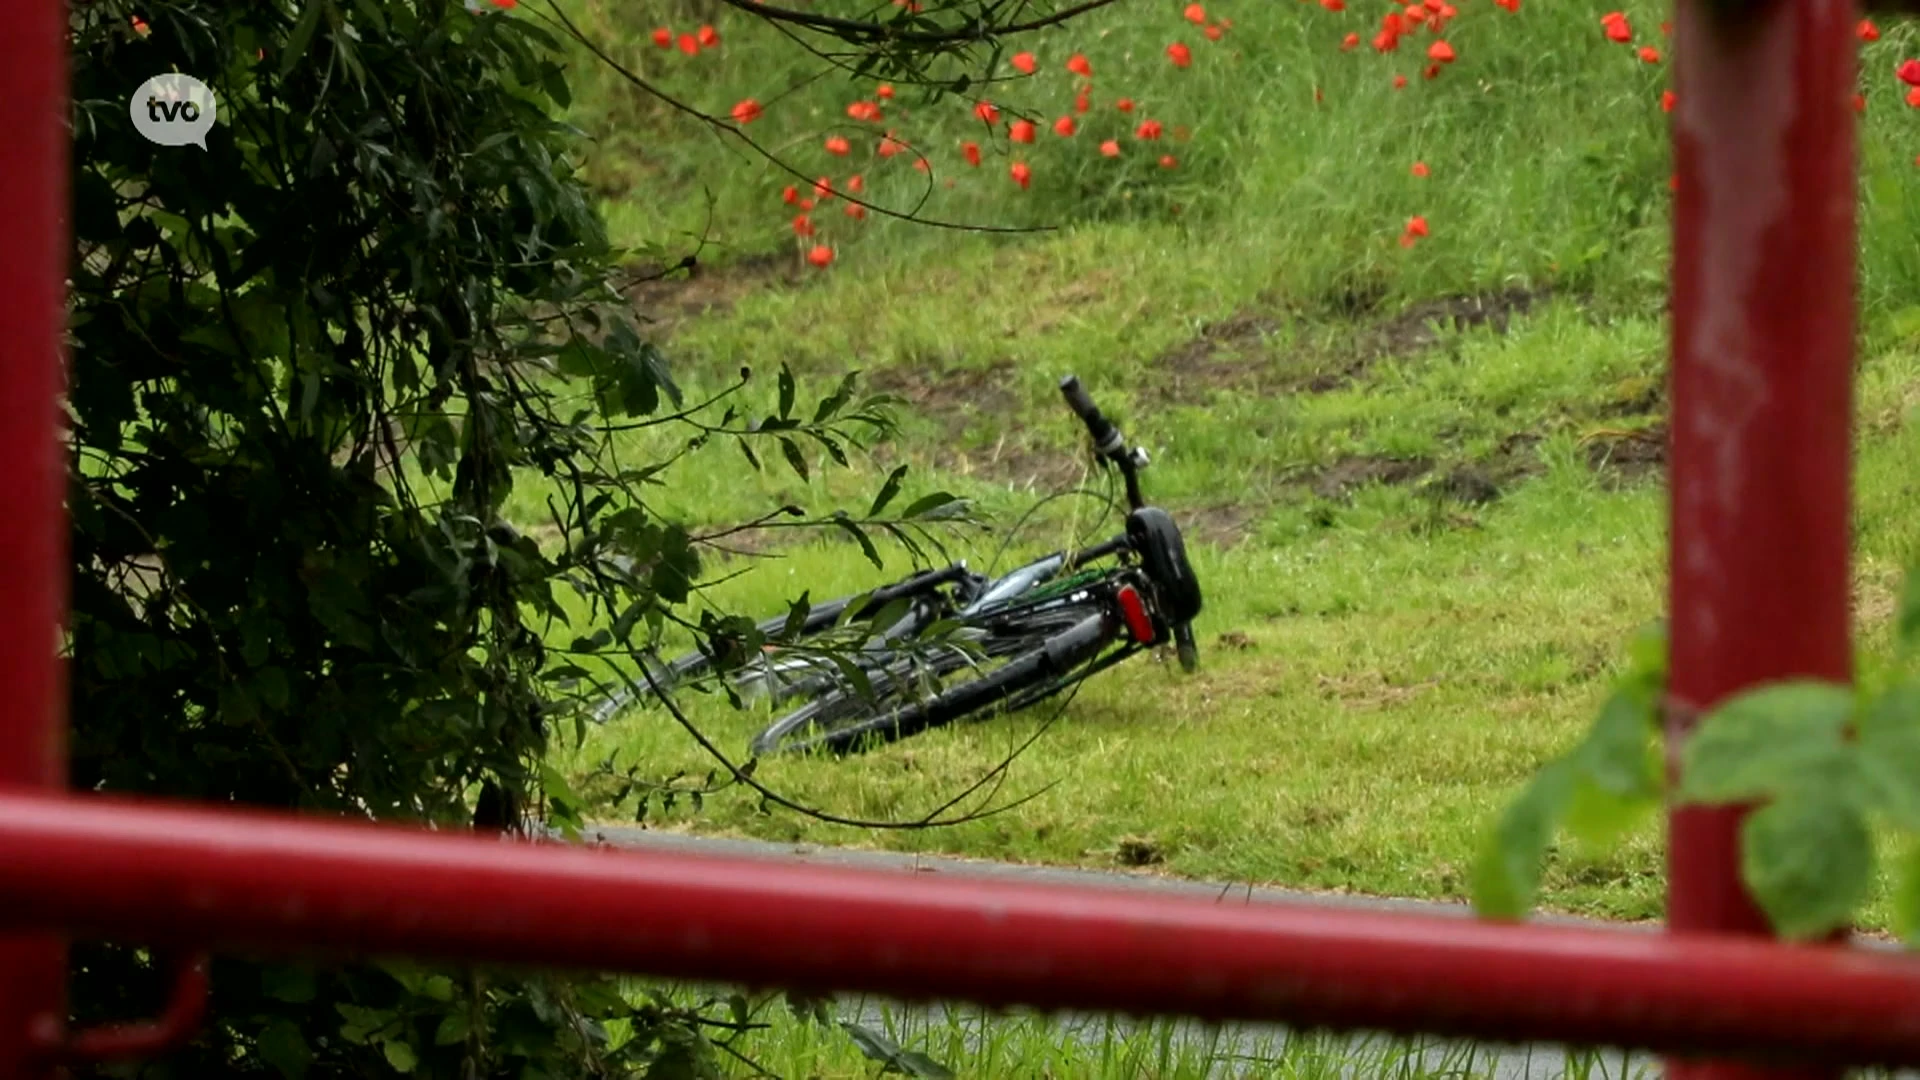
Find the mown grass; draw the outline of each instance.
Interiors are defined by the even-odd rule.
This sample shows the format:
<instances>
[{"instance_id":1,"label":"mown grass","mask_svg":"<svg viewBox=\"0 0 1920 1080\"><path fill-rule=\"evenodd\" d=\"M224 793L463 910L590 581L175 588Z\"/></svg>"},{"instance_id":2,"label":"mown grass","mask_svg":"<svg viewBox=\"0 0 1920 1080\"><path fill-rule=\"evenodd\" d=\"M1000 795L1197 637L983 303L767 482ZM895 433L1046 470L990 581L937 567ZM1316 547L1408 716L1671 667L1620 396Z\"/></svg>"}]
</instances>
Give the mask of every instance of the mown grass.
<instances>
[{"instance_id":1,"label":"mown grass","mask_svg":"<svg viewBox=\"0 0 1920 1080\"><path fill-rule=\"evenodd\" d=\"M1048 119L1072 96L1058 60L1083 49L1096 65L1093 139L1118 126L1115 96L1190 132L1175 171L1039 147L1029 193L1006 183L1003 140L974 175L952 149L972 131L964 102L900 103L892 117L934 158L932 217L1055 230L994 236L820 214L839 257L830 273L802 274L774 168L590 65L576 76L577 121L597 140L594 163L617 234L669 261L692 247L727 269L663 303L712 303L660 332L689 392L719 388L744 364L760 373L743 398L765 408L782 362L817 396L849 369L909 400L899 437L845 469L750 471L720 442L676 465L656 506L698 524L732 525L783 504L862 507L894 462L914 464L907 497L939 487L965 495L1003 527L1042 496L1086 478L1079 431L1057 400L1057 377L1076 372L1155 458L1147 491L1189 523L1207 598L1197 676L1145 659L1092 680L1061 708L933 733L851 761L763 761L756 778L795 799L846 816L909 820L946 800L1047 724L994 797L1032 797L1013 811L942 829L878 832L823 824L735 791L648 811L656 827L1086 866L1147 865L1157 873L1374 894L1460 899L1482 831L1523 781L1589 723L1630 632L1665 606L1665 506L1659 467L1633 467L1634 433L1660 430L1668 167L1657 69L1599 38L1600 3L1499 13L1473 0L1449 35L1462 60L1429 84L1409 59L1337 52L1340 35L1365 23L1312 5L1220 3L1236 28L1216 47L1179 22L1178 5L1126 3L1037 42L1046 78L1003 96ZM1879 71L1915 46L1905 25L1865 49L1856 598L1863 670L1880 671L1899 568L1920 552L1911 507L1920 441L1908 418L1920 398L1920 251L1910 241L1920 220L1920 133ZM818 65L774 35L695 4L565 5L614 56L688 101L718 114L746 95L769 101ZM873 586L880 578L849 542L828 535L751 558L713 557L700 602L753 615ZM1650 819L1613 852L1554 851L1541 895L1548 910L1637 920L1661 915L1661 823ZM834 76L781 99L751 131L809 175L863 170L873 202L905 208L925 181L904 158L830 163L817 147L846 102L871 90ZM633 710L559 758L578 779L608 757L658 778L715 764L662 709ZM1085 533L1098 507L1086 499L1056 504L1012 545L1018 555ZM1081 1052L1043 1026L1020 1049L1021 1075L1125 1075L1045 1057ZM647 30L714 20L728 43L697 63L646 43ZM690 717L736 756L763 718L693 697ZM1489 299L1502 317L1455 332L1423 319L1462 310L1460 296ZM670 453L685 434L655 429L625 438L630 460ZM815 1033L781 1030L792 1072L841 1075L809 1064ZM955 551L984 566L1002 542L1001 533L955 536ZM1383 461L1427 461L1418 478L1364 484ZM1174 35L1195 45L1194 69L1176 73L1159 54ZM1410 251L1394 243L1402 221L1420 213L1434 234ZM1647 40L1666 11L1637 3L1627 10ZM1884 881L1862 923L1883 928L1890 918ZM888 551L888 575L910 569L904 552ZM1389 88L1394 69L1416 75L1407 91Z\"/></svg>"},{"instance_id":2,"label":"mown grass","mask_svg":"<svg viewBox=\"0 0 1920 1080\"><path fill-rule=\"evenodd\" d=\"M918 1053L964 1077L1048 1077L1065 1080L1153 1077L1157 1080L1213 1080L1224 1077L1258 1077L1273 1080L1331 1080L1350 1077L1396 1077L1406 1080L1508 1076L1566 1077L1572 1080L1639 1080L1655 1073L1646 1057L1614 1050L1493 1047L1426 1037L1399 1038L1364 1032L1296 1031L1258 1025L1212 1025L1190 1020L1132 1020L1114 1016L1044 1015L1026 1011L996 1012L964 1006L919 1008L879 999L847 996L829 1008L830 1024L794 1021L775 999L750 1008L748 1023L757 1026L729 1043L739 1055L725 1060L780 1076L836 1080L873 1076L877 1065L858 1052L843 1025L858 1025L904 1051Z\"/></svg>"}]
</instances>

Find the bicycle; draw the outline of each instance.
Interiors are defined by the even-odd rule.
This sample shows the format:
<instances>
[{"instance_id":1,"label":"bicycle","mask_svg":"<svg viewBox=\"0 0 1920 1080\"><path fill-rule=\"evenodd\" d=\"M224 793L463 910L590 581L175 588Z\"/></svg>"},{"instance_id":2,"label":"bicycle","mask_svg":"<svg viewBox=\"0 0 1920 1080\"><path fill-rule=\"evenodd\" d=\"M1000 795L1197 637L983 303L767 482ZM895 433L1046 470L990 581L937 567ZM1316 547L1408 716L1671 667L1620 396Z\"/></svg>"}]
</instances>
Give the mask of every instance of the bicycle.
<instances>
[{"instance_id":1,"label":"bicycle","mask_svg":"<svg viewBox=\"0 0 1920 1080\"><path fill-rule=\"evenodd\" d=\"M862 594L808 608L796 627L788 615L758 624L759 636L780 641L732 674L736 691L771 693L776 702L805 701L764 729L749 745L753 755L824 749L843 754L876 742L893 741L979 713L999 716L1033 705L1143 650L1173 644L1183 671L1194 671L1199 657L1190 621L1202 611L1202 595L1177 524L1164 509L1145 504L1138 475L1150 462L1144 448L1128 448L1120 430L1100 412L1075 376L1059 383L1065 400L1087 427L1098 462L1119 469L1129 509L1123 534L1079 550L1057 551L995 578L975 573L961 560ZM797 647L810 636L863 621L871 625L866 644L853 656L835 663ZM654 673L652 681L662 692L713 673L717 657L699 651L678 658ZM632 701L634 689L611 695L594 712L602 724ZM947 632L928 647L916 641L936 628Z\"/></svg>"}]
</instances>

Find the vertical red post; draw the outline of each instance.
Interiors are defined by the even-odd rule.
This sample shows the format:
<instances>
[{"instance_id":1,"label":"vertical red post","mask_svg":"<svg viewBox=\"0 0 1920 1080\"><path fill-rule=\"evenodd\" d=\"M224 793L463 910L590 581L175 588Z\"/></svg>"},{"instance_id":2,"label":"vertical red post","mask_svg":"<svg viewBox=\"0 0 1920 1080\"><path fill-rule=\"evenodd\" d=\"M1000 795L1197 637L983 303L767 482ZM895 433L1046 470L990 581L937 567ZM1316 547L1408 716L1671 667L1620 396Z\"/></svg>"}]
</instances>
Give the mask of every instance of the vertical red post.
<instances>
[{"instance_id":1,"label":"vertical red post","mask_svg":"<svg viewBox=\"0 0 1920 1080\"><path fill-rule=\"evenodd\" d=\"M1671 455L1671 705L1667 736L1670 758L1702 710L1753 684L1800 676L1850 682L1849 603L1850 425L1855 263L1855 5L1830 0L1676 0L1674 145L1678 178L1674 223ZM1739 810L1678 809L1670 815L1668 926L1766 936L1770 927L1740 883ZM1668 1077L1687 1080L1839 1074L1770 1071L1732 1064L1669 1062Z\"/></svg>"},{"instance_id":2,"label":"vertical red post","mask_svg":"<svg viewBox=\"0 0 1920 1080\"><path fill-rule=\"evenodd\" d=\"M65 281L69 259L66 10L61 0L27 0L9 7L0 41L0 100L8 111L7 162L0 175L0 351L0 729L0 788L64 786L64 689L54 651L65 602L64 468L57 424L62 375ZM31 1031L36 1025L59 1024L64 1016L65 951L57 937L0 937L0 1080L37 1080L49 1074L32 1058Z\"/></svg>"}]
</instances>

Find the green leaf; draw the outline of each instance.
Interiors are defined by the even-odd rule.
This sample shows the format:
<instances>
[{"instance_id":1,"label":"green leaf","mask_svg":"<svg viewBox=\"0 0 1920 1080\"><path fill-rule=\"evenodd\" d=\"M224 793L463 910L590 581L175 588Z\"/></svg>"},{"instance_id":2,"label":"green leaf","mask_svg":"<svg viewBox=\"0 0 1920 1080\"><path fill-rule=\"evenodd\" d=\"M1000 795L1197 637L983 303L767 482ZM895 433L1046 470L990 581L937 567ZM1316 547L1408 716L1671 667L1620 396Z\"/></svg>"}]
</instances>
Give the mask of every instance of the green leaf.
<instances>
[{"instance_id":1,"label":"green leaf","mask_svg":"<svg viewBox=\"0 0 1920 1080\"><path fill-rule=\"evenodd\" d=\"M1854 711L1855 698L1847 688L1823 682L1795 681L1765 686L1737 695L1706 716L1684 746L1679 796L1683 802L1730 803L1763 798L1799 785L1844 781L1851 761L1842 738Z\"/></svg>"},{"instance_id":2,"label":"green leaf","mask_svg":"<svg viewBox=\"0 0 1920 1080\"><path fill-rule=\"evenodd\" d=\"M1622 793L1598 783L1591 774L1583 772L1576 776L1561 824L1580 843L1594 849L1609 849L1662 804L1657 794Z\"/></svg>"},{"instance_id":3,"label":"green leaf","mask_svg":"<svg viewBox=\"0 0 1920 1080\"><path fill-rule=\"evenodd\" d=\"M451 978L445 975L434 975L427 978L422 984L419 992L424 996L432 1000L445 1003L453 1001L454 993L454 986Z\"/></svg>"},{"instance_id":4,"label":"green leaf","mask_svg":"<svg viewBox=\"0 0 1920 1080\"><path fill-rule=\"evenodd\" d=\"M1862 782L1861 793L1869 807L1885 814L1903 828L1920 831L1920 684L1905 682L1892 687L1865 710L1857 726L1857 758Z\"/></svg>"},{"instance_id":5,"label":"green leaf","mask_svg":"<svg viewBox=\"0 0 1920 1080\"><path fill-rule=\"evenodd\" d=\"M263 993L270 998L287 1003L300 1004L311 1002L315 998L316 986L313 973L303 968L282 966L271 966L263 969L261 976Z\"/></svg>"},{"instance_id":6,"label":"green leaf","mask_svg":"<svg viewBox=\"0 0 1920 1080\"><path fill-rule=\"evenodd\" d=\"M263 1028L256 1040L255 1051L260 1059L288 1080L302 1080L311 1062L311 1051L299 1026L286 1018L276 1018Z\"/></svg>"},{"instance_id":7,"label":"green leaf","mask_svg":"<svg viewBox=\"0 0 1920 1080\"><path fill-rule=\"evenodd\" d=\"M1485 842L1471 873L1472 903L1484 918L1520 919L1531 909L1540 881L1542 865L1557 825L1573 794L1575 774L1568 760L1552 761L1533 777L1519 798L1510 804Z\"/></svg>"},{"instance_id":8,"label":"green leaf","mask_svg":"<svg viewBox=\"0 0 1920 1080\"><path fill-rule=\"evenodd\" d=\"M279 67L279 77L284 80L303 57L310 44L326 5L326 0L307 0L307 4L286 42Z\"/></svg>"},{"instance_id":9,"label":"green leaf","mask_svg":"<svg viewBox=\"0 0 1920 1080\"><path fill-rule=\"evenodd\" d=\"M834 524L851 535L859 545L867 559L878 569L884 569L884 564L877 550L865 532L842 512L838 512L830 519Z\"/></svg>"},{"instance_id":10,"label":"green leaf","mask_svg":"<svg viewBox=\"0 0 1920 1080\"><path fill-rule=\"evenodd\" d=\"M791 439L783 436L778 439L784 455L792 470L805 482L810 479L808 462L798 445Z\"/></svg>"},{"instance_id":11,"label":"green leaf","mask_svg":"<svg viewBox=\"0 0 1920 1080\"><path fill-rule=\"evenodd\" d=\"M944 517L950 514L935 514L939 511L964 505L964 501L958 496L945 492L935 492L918 499L901 512L900 517L904 519L912 519L933 516Z\"/></svg>"},{"instance_id":12,"label":"green leaf","mask_svg":"<svg viewBox=\"0 0 1920 1080\"><path fill-rule=\"evenodd\" d=\"M1781 936L1793 940L1815 939L1845 925L1868 892L1872 877L1872 841L1859 811L1834 791L1801 790L1772 802L1748 815L1742 827L1742 865L1744 881Z\"/></svg>"},{"instance_id":13,"label":"green leaf","mask_svg":"<svg viewBox=\"0 0 1920 1080\"><path fill-rule=\"evenodd\" d=\"M834 392L820 402L813 418L813 424L821 424L839 412L851 398L858 372L847 372Z\"/></svg>"},{"instance_id":14,"label":"green leaf","mask_svg":"<svg viewBox=\"0 0 1920 1080\"><path fill-rule=\"evenodd\" d=\"M398 1040L390 1040L382 1044L383 1053L390 1066L397 1072L403 1074L411 1073L418 1064L417 1054L409 1044Z\"/></svg>"},{"instance_id":15,"label":"green leaf","mask_svg":"<svg viewBox=\"0 0 1920 1080\"><path fill-rule=\"evenodd\" d=\"M1625 799L1648 799L1660 793L1660 779L1649 751L1654 731L1655 707L1653 694L1640 684L1629 684L1607 700L1593 728L1577 753L1577 768L1604 792Z\"/></svg>"},{"instance_id":16,"label":"green leaf","mask_svg":"<svg viewBox=\"0 0 1920 1080\"><path fill-rule=\"evenodd\" d=\"M917 1051L905 1050L882 1034L851 1021L841 1021L840 1025L864 1055L872 1060L883 1063L883 1071L895 1071L927 1080L954 1080L955 1075L952 1070Z\"/></svg>"},{"instance_id":17,"label":"green leaf","mask_svg":"<svg viewBox=\"0 0 1920 1080\"><path fill-rule=\"evenodd\" d=\"M879 516L900 490L900 485L909 468L908 464L901 464L892 471L885 480L869 510L867 517L874 518Z\"/></svg>"},{"instance_id":18,"label":"green leaf","mask_svg":"<svg viewBox=\"0 0 1920 1080\"><path fill-rule=\"evenodd\" d=\"M791 418L796 392L795 380L788 366L783 362L777 378L778 392L778 414L782 419Z\"/></svg>"},{"instance_id":19,"label":"green leaf","mask_svg":"<svg viewBox=\"0 0 1920 1080\"><path fill-rule=\"evenodd\" d=\"M436 1045L449 1045L465 1041L471 1030L471 1016L467 1010L447 1013L441 1020L435 1032L434 1040Z\"/></svg>"}]
</instances>

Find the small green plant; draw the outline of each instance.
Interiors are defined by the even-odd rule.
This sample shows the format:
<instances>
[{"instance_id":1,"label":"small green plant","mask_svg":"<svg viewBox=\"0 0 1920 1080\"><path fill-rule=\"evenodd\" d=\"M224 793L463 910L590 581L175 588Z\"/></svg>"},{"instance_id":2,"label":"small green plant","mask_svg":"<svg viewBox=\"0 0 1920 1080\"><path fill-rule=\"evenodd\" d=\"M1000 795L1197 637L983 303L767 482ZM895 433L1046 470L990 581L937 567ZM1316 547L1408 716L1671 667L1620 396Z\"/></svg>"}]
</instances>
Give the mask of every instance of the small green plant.
<instances>
[{"instance_id":1,"label":"small green plant","mask_svg":"<svg viewBox=\"0 0 1920 1080\"><path fill-rule=\"evenodd\" d=\"M1871 826L1878 820L1904 833L1920 833L1920 675L1911 671L1911 655L1920 641L1920 568L1909 571L1895 629L1900 663L1884 688L1854 687L1817 680L1792 680L1759 686L1728 698L1704 717L1682 751L1679 786L1669 794L1679 802L1706 805L1758 804L1742 825L1742 875L1746 886L1782 938L1815 940L1849 924L1869 893L1877 858ZM1609 845L1668 794L1660 765L1658 707L1666 681L1665 629L1655 625L1636 638L1627 668L1588 734L1571 752L1545 766L1506 810L1483 847L1473 878L1473 904L1484 916L1516 919L1532 907L1539 885L1541 864L1560 826L1587 844ZM1912 943L1920 926L1920 859L1909 854L1900 873L1895 915L1900 934Z\"/></svg>"}]
</instances>

